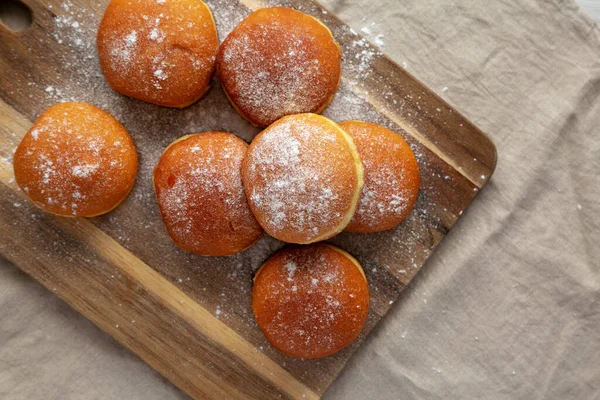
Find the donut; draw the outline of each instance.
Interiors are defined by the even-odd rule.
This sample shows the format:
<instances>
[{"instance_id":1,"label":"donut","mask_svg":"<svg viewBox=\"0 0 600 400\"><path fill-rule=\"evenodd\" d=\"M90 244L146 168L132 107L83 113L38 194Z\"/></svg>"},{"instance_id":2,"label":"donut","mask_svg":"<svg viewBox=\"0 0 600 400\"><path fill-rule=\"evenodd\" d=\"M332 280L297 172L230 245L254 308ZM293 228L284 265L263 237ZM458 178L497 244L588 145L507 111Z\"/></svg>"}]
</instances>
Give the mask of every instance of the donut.
<instances>
[{"instance_id":1,"label":"donut","mask_svg":"<svg viewBox=\"0 0 600 400\"><path fill-rule=\"evenodd\" d=\"M382 231L392 229L402 222L410 213L418 197L420 181L420 174L417 161L410 147L401 136L377 124L358 121L347 121L339 124L352 138L357 147L364 165L364 185L358 207L354 216L345 230L364 233Z\"/></svg>"},{"instance_id":2,"label":"donut","mask_svg":"<svg viewBox=\"0 0 600 400\"><path fill-rule=\"evenodd\" d=\"M313 359L332 355L352 343L361 332L367 318L370 298L368 284L363 270L357 260L345 251L330 245L320 243L307 246L289 246L280 251L265 262L255 275L252 296L252 305L257 324L273 347L285 354L297 357Z\"/></svg>"},{"instance_id":3,"label":"donut","mask_svg":"<svg viewBox=\"0 0 600 400\"><path fill-rule=\"evenodd\" d=\"M306 244L327 239L341 232L350 221L358 204L363 185L363 167L357 150L350 136L335 123L324 117L316 114L300 114L284 117L271 125L254 138L242 166L242 177L247 198L251 209L260 224L267 233L279 240L291 243Z\"/></svg>"},{"instance_id":4,"label":"donut","mask_svg":"<svg viewBox=\"0 0 600 400\"><path fill-rule=\"evenodd\" d=\"M263 231L251 212L246 200L242 184L240 168L248 146L245 142L233 134L222 132L207 132L182 137L169 145L162 155L154 171L154 187L162 219L168 233L175 244L184 249L205 256L226 256L240 252L253 245L261 236Z\"/></svg>"},{"instance_id":5,"label":"donut","mask_svg":"<svg viewBox=\"0 0 600 400\"><path fill-rule=\"evenodd\" d=\"M339 86L341 75L341 51L330 30L318 20L313 17L289 8L276 7L257 10L238 25L228 36L221 46L217 58L217 73L226 94L234 108L246 119L255 126L266 127L283 116L301 113L320 113L331 101Z\"/></svg>"},{"instance_id":6,"label":"donut","mask_svg":"<svg viewBox=\"0 0 600 400\"><path fill-rule=\"evenodd\" d=\"M114 90L123 94L146 102L168 107L183 108L195 103L208 91L219 45L215 23L209 7L202 0L111 0L100 23L97 38L97 43L100 65L107 81Z\"/></svg>"},{"instance_id":7,"label":"donut","mask_svg":"<svg viewBox=\"0 0 600 400\"><path fill-rule=\"evenodd\" d=\"M110 114L92 105L78 102L70 102L54 105L43 112L23 138L16 150L13 160L15 179L22 191L39 207L53 214L74 217L91 217L107 213L117 207L128 195L134 183L138 167L138 159L134 143L125 128Z\"/></svg>"}]
</instances>

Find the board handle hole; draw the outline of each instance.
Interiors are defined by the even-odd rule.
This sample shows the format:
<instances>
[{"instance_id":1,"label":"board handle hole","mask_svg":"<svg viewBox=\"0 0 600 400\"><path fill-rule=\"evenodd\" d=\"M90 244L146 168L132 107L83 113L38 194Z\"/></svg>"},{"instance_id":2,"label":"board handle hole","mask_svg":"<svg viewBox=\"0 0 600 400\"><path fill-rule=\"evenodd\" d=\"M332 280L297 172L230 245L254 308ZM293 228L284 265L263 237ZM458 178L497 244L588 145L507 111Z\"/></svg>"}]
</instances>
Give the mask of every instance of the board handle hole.
<instances>
[{"instance_id":1,"label":"board handle hole","mask_svg":"<svg viewBox=\"0 0 600 400\"><path fill-rule=\"evenodd\" d=\"M33 20L30 8L19 0L0 0L0 20L5 26L14 31L23 31L29 28L32 24Z\"/></svg>"}]
</instances>

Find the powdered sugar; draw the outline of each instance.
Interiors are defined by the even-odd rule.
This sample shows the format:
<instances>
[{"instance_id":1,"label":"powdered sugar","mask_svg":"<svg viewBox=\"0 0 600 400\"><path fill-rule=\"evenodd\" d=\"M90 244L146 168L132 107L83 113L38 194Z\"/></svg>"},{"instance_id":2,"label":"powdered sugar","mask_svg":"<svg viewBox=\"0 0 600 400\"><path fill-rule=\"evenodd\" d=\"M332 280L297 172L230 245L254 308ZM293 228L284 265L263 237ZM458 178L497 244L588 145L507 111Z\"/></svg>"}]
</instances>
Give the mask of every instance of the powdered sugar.
<instances>
[{"instance_id":1,"label":"powdered sugar","mask_svg":"<svg viewBox=\"0 0 600 400\"><path fill-rule=\"evenodd\" d=\"M371 64L375 55L377 54L376 50L369 45L365 38L360 39L356 40L352 43L352 46L358 49L354 54L354 59L357 64L353 66L359 71L357 72L369 74L370 72Z\"/></svg>"},{"instance_id":2,"label":"powdered sugar","mask_svg":"<svg viewBox=\"0 0 600 400\"><path fill-rule=\"evenodd\" d=\"M156 69L153 74L157 79L162 80L166 80L168 77L170 75L161 69Z\"/></svg>"},{"instance_id":3,"label":"powdered sugar","mask_svg":"<svg viewBox=\"0 0 600 400\"><path fill-rule=\"evenodd\" d=\"M285 269L287 270L288 276L288 280L292 280L294 276L294 274L297 269L297 264L293 261L289 261L289 262L285 264Z\"/></svg>"},{"instance_id":4,"label":"powdered sugar","mask_svg":"<svg viewBox=\"0 0 600 400\"><path fill-rule=\"evenodd\" d=\"M96 163L94 164L75 165L72 169L72 174L74 177L85 178L89 177L99 169L100 165L100 164Z\"/></svg>"},{"instance_id":5,"label":"powdered sugar","mask_svg":"<svg viewBox=\"0 0 600 400\"><path fill-rule=\"evenodd\" d=\"M165 39L165 35L164 32L155 27L150 32L149 36L148 36L150 40L156 41L158 43L163 43L161 42Z\"/></svg>"},{"instance_id":6,"label":"powdered sugar","mask_svg":"<svg viewBox=\"0 0 600 400\"><path fill-rule=\"evenodd\" d=\"M117 42L112 46L110 54L112 57L112 61L113 63L122 67L126 69L132 61L133 57L135 57L137 53L136 49L137 37L137 31L132 31L123 39Z\"/></svg>"},{"instance_id":7,"label":"powdered sugar","mask_svg":"<svg viewBox=\"0 0 600 400\"><path fill-rule=\"evenodd\" d=\"M388 184L396 185L396 188L402 189L401 179L394 175L385 173L373 180L372 184L364 188L357 212L362 216L366 216L374 222L378 221L391 214L401 215L405 211L408 198L407 196L392 194L383 199L378 198L379 193L375 187L389 187Z\"/></svg>"},{"instance_id":8,"label":"powdered sugar","mask_svg":"<svg viewBox=\"0 0 600 400\"><path fill-rule=\"evenodd\" d=\"M137 42L137 32L135 31L130 31L132 32L125 37L125 44L128 48L132 48Z\"/></svg>"}]
</instances>

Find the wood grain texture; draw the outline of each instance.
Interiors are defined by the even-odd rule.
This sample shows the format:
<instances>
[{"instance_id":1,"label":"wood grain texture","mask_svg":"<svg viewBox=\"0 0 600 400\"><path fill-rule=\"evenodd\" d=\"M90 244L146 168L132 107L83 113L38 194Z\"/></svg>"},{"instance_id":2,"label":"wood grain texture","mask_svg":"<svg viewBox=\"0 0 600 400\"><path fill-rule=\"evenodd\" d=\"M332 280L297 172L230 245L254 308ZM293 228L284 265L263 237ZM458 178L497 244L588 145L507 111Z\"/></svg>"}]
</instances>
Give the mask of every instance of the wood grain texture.
<instances>
[{"instance_id":1,"label":"wood grain texture","mask_svg":"<svg viewBox=\"0 0 600 400\"><path fill-rule=\"evenodd\" d=\"M200 257L175 248L161 224L152 188L151 171L165 146L180 135L217 129L233 132L249 142L257 132L230 107L216 79L205 99L185 110L165 109L120 96L108 87L100 72L94 45L95 30L108 0L26 1L35 16L32 28L16 34L0 24L0 90L0 235L0 252L195 398L318 398L341 371L346 362L421 267L492 174L496 161L495 147L486 136L442 100L314 2L306 0L282 1L235 0L210 2L216 18L221 39L254 8L277 4L291 6L313 15L329 26L342 47L344 60L343 81L339 93L324 114L336 120L359 119L380 123L400 134L410 143L418 158L422 175L421 191L415 210L403 224L391 231L368 235L344 233L329 241L355 255L366 269L372 295L370 314L364 332L352 346L329 358L309 361L291 358L272 350L256 326L250 306L251 277L260 264L284 244L266 236L244 253L228 258ZM40 112L57 101L72 99L93 103L114 114L130 132L140 152L140 174L129 199L111 214L87 220L64 219L42 213L26 200L14 184L10 160L15 147Z\"/></svg>"}]
</instances>

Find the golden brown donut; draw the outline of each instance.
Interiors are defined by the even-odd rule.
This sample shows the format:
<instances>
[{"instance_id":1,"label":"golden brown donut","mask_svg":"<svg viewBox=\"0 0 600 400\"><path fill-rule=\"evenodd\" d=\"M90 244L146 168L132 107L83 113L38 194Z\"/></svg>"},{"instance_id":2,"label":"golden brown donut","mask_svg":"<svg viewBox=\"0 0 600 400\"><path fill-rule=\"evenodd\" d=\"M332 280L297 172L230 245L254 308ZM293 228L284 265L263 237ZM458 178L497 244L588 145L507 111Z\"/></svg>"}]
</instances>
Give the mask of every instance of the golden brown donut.
<instances>
[{"instance_id":1,"label":"golden brown donut","mask_svg":"<svg viewBox=\"0 0 600 400\"><path fill-rule=\"evenodd\" d=\"M53 214L76 217L90 217L107 213L119 205L128 195L134 183L138 166L138 160L134 143L126 130L116 119L106 112L94 106L84 103L71 102L57 104L47 109L37 120L18 146L13 161L14 171L17 184L37 206Z\"/></svg>"},{"instance_id":2,"label":"golden brown donut","mask_svg":"<svg viewBox=\"0 0 600 400\"><path fill-rule=\"evenodd\" d=\"M339 233L347 226L357 207L363 185L363 168L358 152L349 135L336 124L323 116L312 114L299 114L282 118L260 133L251 144L242 167L242 177L249 204L259 223L268 234L285 242L305 244L327 239Z\"/></svg>"},{"instance_id":3,"label":"golden brown donut","mask_svg":"<svg viewBox=\"0 0 600 400\"><path fill-rule=\"evenodd\" d=\"M335 353L352 343L362 330L367 317L370 298L368 284L362 268L356 259L344 251L331 245L319 243L308 246L289 246L272 256L259 270L254 279L252 304L257 324L273 347L288 355L310 359L324 357Z\"/></svg>"},{"instance_id":4,"label":"golden brown donut","mask_svg":"<svg viewBox=\"0 0 600 400\"><path fill-rule=\"evenodd\" d=\"M222 256L231 255L242 251L254 244L262 236L262 230L250 210L243 191L240 168L248 147L246 143L233 134L221 132L208 132L181 137L166 148L154 172L154 186L161 215L166 228L173 241L183 249L207 256Z\"/></svg>"},{"instance_id":5,"label":"golden brown donut","mask_svg":"<svg viewBox=\"0 0 600 400\"><path fill-rule=\"evenodd\" d=\"M346 230L353 232L375 232L392 229L403 221L411 211L418 197L420 178L418 163L410 147L401 136L377 124L358 121L347 121L339 124L353 139L357 147L364 165L365 182L358 208Z\"/></svg>"},{"instance_id":6,"label":"golden brown donut","mask_svg":"<svg viewBox=\"0 0 600 400\"><path fill-rule=\"evenodd\" d=\"M253 125L265 127L286 115L301 113L320 113L331 101L338 88L341 76L341 52L329 29L319 21L313 17L289 8L277 7L257 10L238 25L221 45L217 59L217 72L226 93L235 109Z\"/></svg>"},{"instance_id":7,"label":"golden brown donut","mask_svg":"<svg viewBox=\"0 0 600 400\"><path fill-rule=\"evenodd\" d=\"M219 45L215 23L209 7L202 0L112 0L108 6L99 27L97 41L100 64L106 78L111 87L122 94L162 106L182 108L190 105L198 100L208 91L215 64L215 60Z\"/></svg>"}]
</instances>

